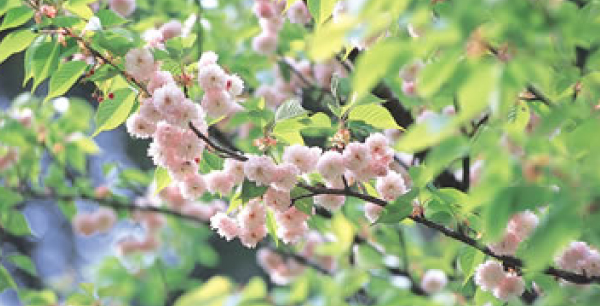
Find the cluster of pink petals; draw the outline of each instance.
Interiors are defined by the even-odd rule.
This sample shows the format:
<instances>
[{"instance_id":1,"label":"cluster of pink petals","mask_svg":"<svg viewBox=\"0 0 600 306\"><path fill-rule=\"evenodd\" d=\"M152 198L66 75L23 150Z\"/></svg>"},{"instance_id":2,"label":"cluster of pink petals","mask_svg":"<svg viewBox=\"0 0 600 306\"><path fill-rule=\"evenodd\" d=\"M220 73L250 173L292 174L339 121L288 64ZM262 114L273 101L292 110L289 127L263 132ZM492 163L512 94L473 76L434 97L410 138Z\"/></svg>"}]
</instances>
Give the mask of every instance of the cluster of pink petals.
<instances>
[{"instance_id":1,"label":"cluster of pink petals","mask_svg":"<svg viewBox=\"0 0 600 306\"><path fill-rule=\"evenodd\" d=\"M235 98L243 93L243 80L235 74L231 75L227 74L222 67L217 64L218 56L213 52L205 52L201 57L198 64L198 80L199 84L205 92L201 103L203 108L209 116L216 118L229 115L237 110L241 107L235 102Z\"/></svg>"},{"instance_id":2,"label":"cluster of pink petals","mask_svg":"<svg viewBox=\"0 0 600 306\"><path fill-rule=\"evenodd\" d=\"M267 248L260 248L257 253L257 260L259 264L269 275L273 283L280 285L287 285L294 281L297 277L301 275L306 267L292 258L285 259L283 256ZM317 247L325 242L323 236L318 233L311 231L307 236L306 242L303 246L302 250L299 255L329 271L333 271L336 267L336 261L332 256L320 255L316 253Z\"/></svg>"},{"instance_id":3,"label":"cluster of pink petals","mask_svg":"<svg viewBox=\"0 0 600 306\"><path fill-rule=\"evenodd\" d=\"M492 260L488 260L477 267L475 274L475 283L484 291L488 291L493 293L495 297L503 301L508 301L514 298L520 297L525 292L525 282L521 277L512 272L505 272L503 266L498 262Z\"/></svg>"},{"instance_id":4,"label":"cluster of pink petals","mask_svg":"<svg viewBox=\"0 0 600 306\"><path fill-rule=\"evenodd\" d=\"M563 269L576 273L583 274L587 276L600 276L600 252L596 249L590 247L586 242L575 241L570 243L568 247L556 258L557 265Z\"/></svg>"},{"instance_id":5,"label":"cluster of pink petals","mask_svg":"<svg viewBox=\"0 0 600 306\"><path fill-rule=\"evenodd\" d=\"M429 294L433 294L439 292L447 285L448 281L446 274L441 270L436 269L432 269L426 271L422 278L421 283L421 287L425 292Z\"/></svg>"},{"instance_id":6,"label":"cluster of pink petals","mask_svg":"<svg viewBox=\"0 0 600 306\"><path fill-rule=\"evenodd\" d=\"M135 11L136 7L136 0L109 0L109 6L111 10L112 10L122 17L127 17L129 16Z\"/></svg>"},{"instance_id":7,"label":"cluster of pink petals","mask_svg":"<svg viewBox=\"0 0 600 306\"><path fill-rule=\"evenodd\" d=\"M109 231L114 225L116 223L117 217L116 213L111 209L102 207L97 210L91 213L80 213L74 216L72 221L74 230L79 234L87 236L97 233L104 233Z\"/></svg>"},{"instance_id":8,"label":"cluster of pink petals","mask_svg":"<svg viewBox=\"0 0 600 306\"><path fill-rule=\"evenodd\" d=\"M253 49L258 53L267 55L275 52L277 47L279 31L281 30L285 21L282 15L286 7L286 1L262 0L255 0L254 7L254 12L259 20L262 30L260 34L253 39L252 44Z\"/></svg>"},{"instance_id":9,"label":"cluster of pink petals","mask_svg":"<svg viewBox=\"0 0 600 306\"><path fill-rule=\"evenodd\" d=\"M291 283L295 279L302 274L305 269L305 266L299 263L293 258L288 258L286 259L281 255L267 248L261 248L257 253L257 260L259 264L269 275L272 282L278 285L286 285Z\"/></svg>"},{"instance_id":10,"label":"cluster of pink petals","mask_svg":"<svg viewBox=\"0 0 600 306\"><path fill-rule=\"evenodd\" d=\"M266 220L266 207L258 199L254 199L245 205L238 213L236 219L224 213L219 213L213 216L210 220L211 227L217 231L219 235L228 240L228 241L238 237L243 245L249 248L254 248L267 235Z\"/></svg>"},{"instance_id":11,"label":"cluster of pink petals","mask_svg":"<svg viewBox=\"0 0 600 306\"><path fill-rule=\"evenodd\" d=\"M539 221L538 217L532 211L523 211L512 216L507 225L506 231L500 241L499 241L488 246L494 253L498 255L511 256L515 255L520 243L528 237L538 225Z\"/></svg>"}]
</instances>

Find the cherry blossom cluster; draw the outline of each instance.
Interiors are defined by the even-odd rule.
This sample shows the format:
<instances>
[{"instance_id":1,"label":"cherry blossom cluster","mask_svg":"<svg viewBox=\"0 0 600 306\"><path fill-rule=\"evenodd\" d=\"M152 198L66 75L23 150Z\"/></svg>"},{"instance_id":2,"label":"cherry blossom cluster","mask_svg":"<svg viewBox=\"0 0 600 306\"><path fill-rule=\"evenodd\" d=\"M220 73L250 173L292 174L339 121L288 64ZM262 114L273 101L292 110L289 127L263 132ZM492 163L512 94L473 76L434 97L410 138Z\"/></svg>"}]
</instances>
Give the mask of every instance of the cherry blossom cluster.
<instances>
[{"instance_id":1,"label":"cherry blossom cluster","mask_svg":"<svg viewBox=\"0 0 600 306\"><path fill-rule=\"evenodd\" d=\"M116 212L109 208L102 207L90 213L79 213L73 217L72 223L74 229L77 233L85 236L89 236L98 233L105 233L109 231L115 225L117 218Z\"/></svg>"},{"instance_id":2,"label":"cherry blossom cluster","mask_svg":"<svg viewBox=\"0 0 600 306\"><path fill-rule=\"evenodd\" d=\"M297 144L285 147L281 163L276 164L271 157L265 156L249 155L246 162L227 160L224 170L215 172L224 178L218 185L222 192L229 192L235 183L242 181L244 177L260 186L268 186L266 193L260 198L254 199L237 212L216 214L211 220L211 225L222 236L229 240L238 237L244 246L253 247L266 236L267 230L265 224L267 209L273 211L277 226L277 235L285 244L296 244L309 232L307 221L310 216L293 206L290 192L297 184L298 176L316 172L324 179L326 186L334 188L344 188L346 183L367 182L376 178L376 189L384 200L392 201L407 191L403 177L398 173L389 169L395 153L389 146L387 138L383 134L377 133L368 137L364 143L355 142L348 144L342 152L331 150L323 153L319 147L309 147ZM314 203L328 210L333 211L340 209L346 201L345 195L322 194L314 196ZM372 204L366 204L366 216L374 222L382 207ZM229 173L234 172L236 179ZM377 209L377 214L372 212Z\"/></svg>"},{"instance_id":3,"label":"cherry blossom cluster","mask_svg":"<svg viewBox=\"0 0 600 306\"><path fill-rule=\"evenodd\" d=\"M177 20L172 20L161 25L158 29L153 28L146 30L143 34L143 38L146 42L148 47L155 48L164 49L164 43L168 40L182 35L182 23Z\"/></svg>"},{"instance_id":4,"label":"cherry blossom cluster","mask_svg":"<svg viewBox=\"0 0 600 306\"><path fill-rule=\"evenodd\" d=\"M260 248L257 253L257 260L259 264L269 275L273 283L280 285L286 285L294 281L295 278L301 275L305 268L305 266L292 258L285 259L282 255L267 248ZM316 255L316 248L325 241L324 237L318 233L311 231L308 236L303 248L299 255L311 261L327 271L333 271L336 267L336 262L333 256Z\"/></svg>"},{"instance_id":5,"label":"cherry blossom cluster","mask_svg":"<svg viewBox=\"0 0 600 306\"><path fill-rule=\"evenodd\" d=\"M129 16L135 11L136 7L136 0L109 0L109 8L118 14L122 17L127 17ZM95 3L96 9L99 7L99 3Z\"/></svg>"},{"instance_id":6,"label":"cherry blossom cluster","mask_svg":"<svg viewBox=\"0 0 600 306\"><path fill-rule=\"evenodd\" d=\"M568 271L589 276L600 276L600 252L596 249L590 247L586 242L579 241L575 241L570 243L568 247L556 258L556 262L559 267Z\"/></svg>"},{"instance_id":7,"label":"cherry blossom cluster","mask_svg":"<svg viewBox=\"0 0 600 306\"><path fill-rule=\"evenodd\" d=\"M262 31L259 35L254 38L252 44L254 50L258 53L267 55L272 54L276 51L279 32L282 28L285 21L283 14L287 4L286 0L255 0L254 7L254 12L259 21ZM310 22L312 18L308 9L303 1L295 1L287 10L287 16L290 22L304 25Z\"/></svg>"},{"instance_id":8,"label":"cherry blossom cluster","mask_svg":"<svg viewBox=\"0 0 600 306\"><path fill-rule=\"evenodd\" d=\"M500 241L489 245L489 247L495 254L500 255L511 256L515 255L520 243L528 237L532 233L539 223L539 219L532 211L523 211L512 216L508 223L506 230Z\"/></svg>"},{"instance_id":9,"label":"cherry blossom cluster","mask_svg":"<svg viewBox=\"0 0 600 306\"><path fill-rule=\"evenodd\" d=\"M429 294L433 294L441 291L448 283L448 279L446 275L442 270L436 269L432 269L426 271L422 278L421 283L421 287L425 292Z\"/></svg>"},{"instance_id":10,"label":"cherry blossom cluster","mask_svg":"<svg viewBox=\"0 0 600 306\"><path fill-rule=\"evenodd\" d=\"M201 222L208 222L212 216L226 209L226 205L223 201L217 200L207 203L196 201L192 201L185 199L179 188L175 184L164 188L160 191L157 197L152 195L152 190L147 196L139 197L135 200L135 205L140 208L149 207L159 207L164 205L173 211L179 212L180 214L194 218ZM125 237L118 242L118 251L123 255L140 252L152 252L157 250L160 246L159 231L165 226L166 222L164 217L161 213L141 209L132 211L132 219L142 226L145 231L143 238L132 234Z\"/></svg>"},{"instance_id":11,"label":"cherry blossom cluster","mask_svg":"<svg viewBox=\"0 0 600 306\"><path fill-rule=\"evenodd\" d=\"M140 81L147 82L147 88L151 96L142 102L138 111L127 120L127 126L129 133L138 138L153 138L148 152L156 165L166 168L172 179L179 183L185 199L193 200L201 196L207 189L212 192L228 193L235 182L240 182L240 168L231 167L223 172L215 172L204 177L199 174L197 163L201 160L204 144L188 126L189 122L206 135L207 127L204 112L214 117L228 115L237 105L232 99L243 91L243 82L237 75L228 75L217 63L218 56L212 52L206 52L201 56L198 66L198 82L205 91L201 106L188 99L176 83L171 73L157 70L158 64L154 62L152 54L148 49L133 49L127 53L125 65L127 72Z\"/></svg>"},{"instance_id":12,"label":"cherry blossom cluster","mask_svg":"<svg viewBox=\"0 0 600 306\"><path fill-rule=\"evenodd\" d=\"M514 298L520 297L525 292L525 283L522 277L513 272L505 272L504 267L498 262L493 260L489 260L478 266L475 273L475 283L484 291L492 292L495 297L503 301L508 301Z\"/></svg>"},{"instance_id":13,"label":"cherry blossom cluster","mask_svg":"<svg viewBox=\"0 0 600 306\"><path fill-rule=\"evenodd\" d=\"M238 76L234 74L230 75L225 72L224 69L217 64L218 56L213 52L205 52L201 57L198 64L198 81L200 86L204 89L205 93L201 103L203 108L209 116L216 118L229 115L234 112L240 109L240 106L235 102L235 98L243 93L244 84L242 79Z\"/></svg>"}]
</instances>

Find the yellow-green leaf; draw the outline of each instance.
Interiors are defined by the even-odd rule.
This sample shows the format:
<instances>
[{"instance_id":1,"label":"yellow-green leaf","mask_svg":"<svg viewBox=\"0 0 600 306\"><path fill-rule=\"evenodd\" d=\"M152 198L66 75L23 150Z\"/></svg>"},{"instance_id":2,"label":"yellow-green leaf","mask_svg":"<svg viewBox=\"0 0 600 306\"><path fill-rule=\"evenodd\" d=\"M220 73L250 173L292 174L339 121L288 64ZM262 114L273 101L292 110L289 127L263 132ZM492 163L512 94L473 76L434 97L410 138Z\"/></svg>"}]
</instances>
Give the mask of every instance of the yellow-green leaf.
<instances>
[{"instance_id":1,"label":"yellow-green leaf","mask_svg":"<svg viewBox=\"0 0 600 306\"><path fill-rule=\"evenodd\" d=\"M19 31L11 32L4 38L0 44L0 64L4 61L10 56L21 51L22 51L30 45L37 35L29 30L21 30Z\"/></svg>"},{"instance_id":2,"label":"yellow-green leaf","mask_svg":"<svg viewBox=\"0 0 600 306\"><path fill-rule=\"evenodd\" d=\"M166 168L161 167L157 167L154 173L153 185L155 186L154 194L158 194L159 192L170 184L172 180Z\"/></svg>"},{"instance_id":3,"label":"yellow-green leaf","mask_svg":"<svg viewBox=\"0 0 600 306\"><path fill-rule=\"evenodd\" d=\"M66 62L59 66L57 71L52 74L49 85L49 91L47 96L45 100L46 101L54 97L60 96L66 93L73 85L79 78L85 70L87 66L86 62L80 61L69 61L71 62Z\"/></svg>"},{"instance_id":4,"label":"yellow-green leaf","mask_svg":"<svg viewBox=\"0 0 600 306\"><path fill-rule=\"evenodd\" d=\"M131 89L125 88L120 88L113 93L114 97L111 99L107 98L101 103L95 116L96 130L93 136L95 136L103 131L114 129L124 122L128 117L134 103L136 95Z\"/></svg>"},{"instance_id":5,"label":"yellow-green leaf","mask_svg":"<svg viewBox=\"0 0 600 306\"><path fill-rule=\"evenodd\" d=\"M206 306L223 306L233 288L232 283L226 278L222 276L214 276L197 289L190 290L176 301L175 306L195 306L199 305Z\"/></svg>"},{"instance_id":6,"label":"yellow-green leaf","mask_svg":"<svg viewBox=\"0 0 600 306\"><path fill-rule=\"evenodd\" d=\"M364 121L364 122L373 126L380 129L404 129L400 126L399 126L386 108L378 104L370 104L368 105L363 105L357 106L350 110L348 118L350 120Z\"/></svg>"}]
</instances>

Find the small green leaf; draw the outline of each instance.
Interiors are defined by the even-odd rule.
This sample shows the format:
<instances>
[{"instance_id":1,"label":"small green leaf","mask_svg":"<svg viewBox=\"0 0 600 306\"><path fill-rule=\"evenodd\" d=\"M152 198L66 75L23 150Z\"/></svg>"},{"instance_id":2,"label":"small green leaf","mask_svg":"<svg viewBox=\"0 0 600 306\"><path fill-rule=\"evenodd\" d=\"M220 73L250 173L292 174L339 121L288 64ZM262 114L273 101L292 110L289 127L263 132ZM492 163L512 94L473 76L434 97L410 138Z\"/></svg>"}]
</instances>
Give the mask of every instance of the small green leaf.
<instances>
[{"instance_id":1,"label":"small green leaf","mask_svg":"<svg viewBox=\"0 0 600 306\"><path fill-rule=\"evenodd\" d=\"M175 302L174 306L195 306L199 305L208 306L219 306L223 305L231 293L233 286L232 282L222 276L214 276L207 281L198 288L190 290L183 295Z\"/></svg>"},{"instance_id":2,"label":"small green leaf","mask_svg":"<svg viewBox=\"0 0 600 306\"><path fill-rule=\"evenodd\" d=\"M459 255L459 259L460 267L463 273L464 277L463 286L467 283L473 274L477 266L482 263L485 258L485 254L476 249L469 246L465 246L462 250Z\"/></svg>"},{"instance_id":3,"label":"small green leaf","mask_svg":"<svg viewBox=\"0 0 600 306\"><path fill-rule=\"evenodd\" d=\"M36 271L35 266L31 260L28 256L20 255L10 255L8 258L13 264L22 269L28 272L32 275L37 275ZM0 288L0 292L2 291Z\"/></svg>"},{"instance_id":4,"label":"small green leaf","mask_svg":"<svg viewBox=\"0 0 600 306\"><path fill-rule=\"evenodd\" d=\"M17 286L12 277L5 268L1 265L0 266L0 292L2 292L7 289L10 288L16 289L18 287Z\"/></svg>"},{"instance_id":5,"label":"small green leaf","mask_svg":"<svg viewBox=\"0 0 600 306\"><path fill-rule=\"evenodd\" d=\"M167 170L167 169L161 167L157 167L154 173L154 177L153 181L155 186L154 194L158 194L162 189L168 186L171 182L171 178Z\"/></svg>"},{"instance_id":6,"label":"small green leaf","mask_svg":"<svg viewBox=\"0 0 600 306\"><path fill-rule=\"evenodd\" d=\"M0 31L20 26L25 23L32 18L34 14L34 10L30 8L25 6L16 7L9 10L4 18L1 26L0 27Z\"/></svg>"},{"instance_id":7,"label":"small green leaf","mask_svg":"<svg viewBox=\"0 0 600 306\"><path fill-rule=\"evenodd\" d=\"M97 136L100 132L114 129L124 122L128 117L131 110L134 104L136 96L132 90L127 88L120 88L113 93L114 95L113 99L105 99L100 105L95 116L96 130L92 136Z\"/></svg>"},{"instance_id":8,"label":"small green leaf","mask_svg":"<svg viewBox=\"0 0 600 306\"><path fill-rule=\"evenodd\" d=\"M377 44L368 50L358 58L352 80L353 88L360 99L379 83L384 76L391 71L398 71L400 67L402 57L404 57L403 52L403 45L398 42L387 40Z\"/></svg>"},{"instance_id":9,"label":"small green leaf","mask_svg":"<svg viewBox=\"0 0 600 306\"><path fill-rule=\"evenodd\" d=\"M295 200L294 205L297 209L305 213L305 214L312 215L313 201L311 197L306 197L301 199ZM296 187L291 190L290 195L292 199L297 198L300 196L310 194L309 192L299 187Z\"/></svg>"},{"instance_id":10,"label":"small green leaf","mask_svg":"<svg viewBox=\"0 0 600 306\"><path fill-rule=\"evenodd\" d=\"M52 98L65 94L75 83L86 69L88 65L82 61L70 61L62 64L58 67L57 71L53 73L50 79L49 86L49 91L45 101L47 101Z\"/></svg>"},{"instance_id":11,"label":"small green leaf","mask_svg":"<svg viewBox=\"0 0 600 306\"><path fill-rule=\"evenodd\" d=\"M14 54L22 51L30 45L37 35L31 31L27 29L28 30L21 30L9 33L2 41L0 44L0 63L4 62L8 57Z\"/></svg>"},{"instance_id":12,"label":"small green leaf","mask_svg":"<svg viewBox=\"0 0 600 306\"><path fill-rule=\"evenodd\" d=\"M64 4L64 8L71 12L72 13L84 19L88 20L94 16L93 12L87 4L87 3L80 1L76 1L70 0L72 1L69 1Z\"/></svg>"},{"instance_id":13,"label":"small green leaf","mask_svg":"<svg viewBox=\"0 0 600 306\"><path fill-rule=\"evenodd\" d=\"M0 209L6 209L11 207L17 204L23 200L23 197L19 194L7 188L3 187L0 186Z\"/></svg>"},{"instance_id":14,"label":"small green leaf","mask_svg":"<svg viewBox=\"0 0 600 306\"><path fill-rule=\"evenodd\" d=\"M2 0L4 1L0 1L0 17L1 17L10 9L21 5L21 1L19 0Z\"/></svg>"},{"instance_id":15,"label":"small green leaf","mask_svg":"<svg viewBox=\"0 0 600 306\"><path fill-rule=\"evenodd\" d=\"M56 41L54 41L45 43L35 50L32 60L32 73L34 80L32 92L36 89L38 85L49 77L56 69L58 65L59 59L60 44Z\"/></svg>"},{"instance_id":16,"label":"small green leaf","mask_svg":"<svg viewBox=\"0 0 600 306\"><path fill-rule=\"evenodd\" d=\"M3 225L10 233L17 235L27 235L31 233L28 223L23 214L19 212L14 211L10 213L4 218L1 220L4 222Z\"/></svg>"},{"instance_id":17,"label":"small green leaf","mask_svg":"<svg viewBox=\"0 0 600 306\"><path fill-rule=\"evenodd\" d=\"M252 182L247 179L246 178L242 184L241 194L240 196L244 204L245 203L246 203L251 199L261 196L267 191L268 187L269 186L259 186L254 182Z\"/></svg>"},{"instance_id":18,"label":"small green leaf","mask_svg":"<svg viewBox=\"0 0 600 306\"><path fill-rule=\"evenodd\" d=\"M337 0L308 0L308 8L315 21L316 24L319 25L325 22L331 15L336 4Z\"/></svg>"},{"instance_id":19,"label":"small green leaf","mask_svg":"<svg viewBox=\"0 0 600 306\"><path fill-rule=\"evenodd\" d=\"M376 128L381 129L399 129L403 130L402 126L399 126L386 108L380 105L376 104L371 104L367 105L363 105L357 106L351 109L347 120L365 121L364 122Z\"/></svg>"},{"instance_id":20,"label":"small green leaf","mask_svg":"<svg viewBox=\"0 0 600 306\"><path fill-rule=\"evenodd\" d=\"M412 214L413 208L412 201L419 193L417 188L413 188L407 193L399 197L393 202L389 203L384 208L380 216L375 223L397 223L401 221Z\"/></svg>"},{"instance_id":21,"label":"small green leaf","mask_svg":"<svg viewBox=\"0 0 600 306\"><path fill-rule=\"evenodd\" d=\"M276 247L280 246L279 245L279 242L277 234L277 224L275 220L275 218L272 211L268 209L267 214L267 227L268 231L272 238L275 242Z\"/></svg>"},{"instance_id":22,"label":"small green leaf","mask_svg":"<svg viewBox=\"0 0 600 306\"><path fill-rule=\"evenodd\" d=\"M116 26L121 25L127 22L127 20L123 18L112 10L104 9L97 11L96 15L100 20L102 26L106 28L107 27Z\"/></svg>"},{"instance_id":23,"label":"small green leaf","mask_svg":"<svg viewBox=\"0 0 600 306\"><path fill-rule=\"evenodd\" d=\"M332 23L327 23L317 29L309 44L309 56L316 61L329 59L336 53L340 51L344 44L346 32L356 25L354 20L347 18L340 22Z\"/></svg>"},{"instance_id":24,"label":"small green leaf","mask_svg":"<svg viewBox=\"0 0 600 306\"><path fill-rule=\"evenodd\" d=\"M248 283L243 290L241 294L241 303L237 305L254 305L253 301L260 300L265 298L267 294L267 287L264 281L259 277L255 275ZM244 303L248 301L248 304Z\"/></svg>"},{"instance_id":25,"label":"small green leaf","mask_svg":"<svg viewBox=\"0 0 600 306\"><path fill-rule=\"evenodd\" d=\"M275 114L275 120L280 121L297 117L302 116L308 112L301 106L300 100L294 98L287 101L279 106Z\"/></svg>"}]
</instances>

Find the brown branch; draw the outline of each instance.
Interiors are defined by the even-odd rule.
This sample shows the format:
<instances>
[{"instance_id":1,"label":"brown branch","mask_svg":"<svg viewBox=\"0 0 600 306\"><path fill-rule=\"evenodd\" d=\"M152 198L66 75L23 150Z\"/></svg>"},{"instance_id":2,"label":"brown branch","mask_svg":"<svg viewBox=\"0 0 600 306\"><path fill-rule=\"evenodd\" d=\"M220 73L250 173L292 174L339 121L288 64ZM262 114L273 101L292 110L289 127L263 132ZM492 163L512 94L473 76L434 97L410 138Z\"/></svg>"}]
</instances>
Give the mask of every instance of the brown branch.
<instances>
[{"instance_id":1,"label":"brown branch","mask_svg":"<svg viewBox=\"0 0 600 306\"><path fill-rule=\"evenodd\" d=\"M511 256L506 256L495 254L491 249L486 246L481 244L476 240L462 233L427 219L423 216L414 215L407 217L415 222L421 224L437 231L448 237L461 242L481 251L483 253L500 261L506 266L519 270L525 268L521 259ZM357 198L382 206L387 206L388 202L378 198L351 190L311 186L300 182L298 186L307 190L316 195L321 194L329 194L350 196ZM596 276L588 276L550 267L543 271L545 274L557 277L570 282L578 284L587 284L596 283L600 284L600 277Z\"/></svg>"},{"instance_id":2,"label":"brown branch","mask_svg":"<svg viewBox=\"0 0 600 306\"><path fill-rule=\"evenodd\" d=\"M193 125L192 122L189 122L189 126L196 136L202 140L211 147L215 150L223 153L230 157L230 158L235 159L239 161L247 161L248 159L247 157L239 153L224 147L222 147L216 144L206 136Z\"/></svg>"}]
</instances>

